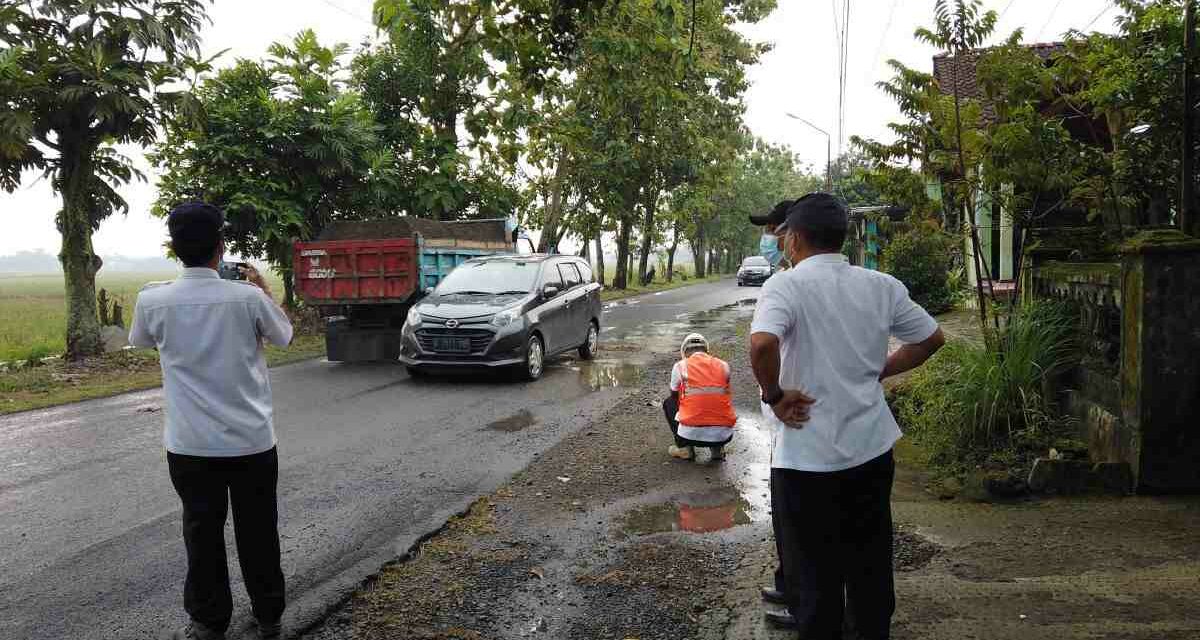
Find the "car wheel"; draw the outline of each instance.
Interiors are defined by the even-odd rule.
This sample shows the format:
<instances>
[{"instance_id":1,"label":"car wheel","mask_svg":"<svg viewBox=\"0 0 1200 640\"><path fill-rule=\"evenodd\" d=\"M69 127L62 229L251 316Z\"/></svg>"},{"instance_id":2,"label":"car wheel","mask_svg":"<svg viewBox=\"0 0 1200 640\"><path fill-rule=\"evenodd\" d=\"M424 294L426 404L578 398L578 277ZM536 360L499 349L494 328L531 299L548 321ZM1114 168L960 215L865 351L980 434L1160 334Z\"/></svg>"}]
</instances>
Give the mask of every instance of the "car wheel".
<instances>
[{"instance_id":1,"label":"car wheel","mask_svg":"<svg viewBox=\"0 0 1200 640\"><path fill-rule=\"evenodd\" d=\"M521 373L523 378L528 381L536 381L541 377L544 371L545 359L544 345L541 338L536 334L530 336L525 352L525 361Z\"/></svg>"},{"instance_id":2,"label":"car wheel","mask_svg":"<svg viewBox=\"0 0 1200 640\"><path fill-rule=\"evenodd\" d=\"M744 285L743 281L739 280L737 282L737 286L740 287L744 286Z\"/></svg>"},{"instance_id":3,"label":"car wheel","mask_svg":"<svg viewBox=\"0 0 1200 640\"><path fill-rule=\"evenodd\" d=\"M598 352L599 342L599 330L596 322L592 321L589 325L587 338L584 344L580 346L578 352L581 359L586 360L590 360L594 358Z\"/></svg>"}]
</instances>

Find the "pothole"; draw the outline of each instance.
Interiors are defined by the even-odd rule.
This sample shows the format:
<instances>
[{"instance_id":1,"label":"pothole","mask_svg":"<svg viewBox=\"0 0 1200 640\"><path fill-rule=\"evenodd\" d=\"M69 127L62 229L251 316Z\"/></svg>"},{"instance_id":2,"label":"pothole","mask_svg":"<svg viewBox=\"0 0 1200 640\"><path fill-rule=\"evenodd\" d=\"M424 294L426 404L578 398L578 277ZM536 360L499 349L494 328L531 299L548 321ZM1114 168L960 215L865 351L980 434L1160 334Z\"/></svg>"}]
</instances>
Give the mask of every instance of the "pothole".
<instances>
[{"instance_id":1,"label":"pothole","mask_svg":"<svg viewBox=\"0 0 1200 640\"><path fill-rule=\"evenodd\" d=\"M603 389L632 386L639 384L645 371L645 366L627 361L605 359L603 360L581 361L574 360L566 361L561 365L578 373L581 384L592 391L598 391Z\"/></svg>"},{"instance_id":2,"label":"pothole","mask_svg":"<svg viewBox=\"0 0 1200 640\"><path fill-rule=\"evenodd\" d=\"M751 523L749 501L734 489L725 488L682 496L672 503L642 506L629 512L619 521L619 530L628 535L636 536L667 532L706 533L723 530Z\"/></svg>"},{"instance_id":3,"label":"pothole","mask_svg":"<svg viewBox=\"0 0 1200 640\"><path fill-rule=\"evenodd\" d=\"M942 552L942 548L926 538L917 534L903 529L897 526L894 530L893 543L893 564L896 571L906 572L919 570L929 564L933 558Z\"/></svg>"},{"instance_id":4,"label":"pothole","mask_svg":"<svg viewBox=\"0 0 1200 640\"><path fill-rule=\"evenodd\" d=\"M537 418L530 410L522 410L517 413L504 419L497 420L487 425L484 429L488 430L504 432L517 432L522 430L537 423Z\"/></svg>"}]
</instances>

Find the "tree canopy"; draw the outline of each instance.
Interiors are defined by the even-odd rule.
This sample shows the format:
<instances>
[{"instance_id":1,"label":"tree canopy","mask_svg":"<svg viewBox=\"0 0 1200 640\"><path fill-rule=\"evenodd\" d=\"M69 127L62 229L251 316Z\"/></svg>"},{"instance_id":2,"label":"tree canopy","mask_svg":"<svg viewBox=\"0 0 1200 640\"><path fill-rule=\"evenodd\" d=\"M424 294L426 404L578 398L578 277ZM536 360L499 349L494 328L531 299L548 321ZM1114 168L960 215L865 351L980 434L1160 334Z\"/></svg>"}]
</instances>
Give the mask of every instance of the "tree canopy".
<instances>
[{"instance_id":1,"label":"tree canopy","mask_svg":"<svg viewBox=\"0 0 1200 640\"><path fill-rule=\"evenodd\" d=\"M202 0L151 2L143 0L45 0L37 3L0 3L0 117L0 188L10 192L18 188L28 171L41 171L64 203L56 219L62 238L62 261L67 295L67 357L75 359L101 351L95 292L95 275L99 262L92 248L92 233L106 217L129 208L117 189L140 175L130 161L115 150L115 144L148 145L156 141L158 128L168 114L193 110L186 84L191 76L207 66L196 60L199 30L205 18Z\"/></svg>"}]
</instances>

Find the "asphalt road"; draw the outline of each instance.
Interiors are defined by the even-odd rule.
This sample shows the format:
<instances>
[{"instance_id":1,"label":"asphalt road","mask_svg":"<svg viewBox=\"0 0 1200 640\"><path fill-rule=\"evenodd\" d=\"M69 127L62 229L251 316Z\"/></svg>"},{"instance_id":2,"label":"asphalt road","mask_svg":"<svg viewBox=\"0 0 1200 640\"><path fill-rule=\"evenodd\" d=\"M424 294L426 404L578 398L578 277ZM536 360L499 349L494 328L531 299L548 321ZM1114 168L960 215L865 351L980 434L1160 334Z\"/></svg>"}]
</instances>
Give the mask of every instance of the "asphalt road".
<instances>
[{"instance_id":1,"label":"asphalt road","mask_svg":"<svg viewBox=\"0 0 1200 640\"><path fill-rule=\"evenodd\" d=\"M417 381L395 365L345 365L314 361L274 369L271 374L279 439L281 534L290 603L284 624L294 632L313 621L387 561L403 553L479 496L491 492L510 476L622 396L620 371L636 365L615 356L590 364L560 358L538 383L514 383L487 376ZM0 418L0 639L148 639L187 620L180 604L185 563L178 502L169 482L161 439L161 392L154 390ZM606 307L602 340L680 340L690 324L718 307L752 300L756 292L725 281L639 297ZM231 527L227 526L236 607L231 639L248 628L248 605L238 574Z\"/></svg>"}]
</instances>

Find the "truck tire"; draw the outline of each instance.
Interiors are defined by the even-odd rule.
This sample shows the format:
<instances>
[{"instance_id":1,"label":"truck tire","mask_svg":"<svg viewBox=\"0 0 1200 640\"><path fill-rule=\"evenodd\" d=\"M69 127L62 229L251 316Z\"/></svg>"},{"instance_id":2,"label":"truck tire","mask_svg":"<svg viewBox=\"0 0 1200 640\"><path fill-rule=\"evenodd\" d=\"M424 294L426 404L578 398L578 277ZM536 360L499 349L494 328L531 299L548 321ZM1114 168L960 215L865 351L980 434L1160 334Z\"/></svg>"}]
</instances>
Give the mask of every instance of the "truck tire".
<instances>
[{"instance_id":1,"label":"truck tire","mask_svg":"<svg viewBox=\"0 0 1200 640\"><path fill-rule=\"evenodd\" d=\"M591 360L595 358L599 348L599 329L596 321L589 321L589 327L588 334L584 343L579 347L578 352L580 359L585 360Z\"/></svg>"}]
</instances>

